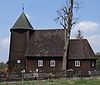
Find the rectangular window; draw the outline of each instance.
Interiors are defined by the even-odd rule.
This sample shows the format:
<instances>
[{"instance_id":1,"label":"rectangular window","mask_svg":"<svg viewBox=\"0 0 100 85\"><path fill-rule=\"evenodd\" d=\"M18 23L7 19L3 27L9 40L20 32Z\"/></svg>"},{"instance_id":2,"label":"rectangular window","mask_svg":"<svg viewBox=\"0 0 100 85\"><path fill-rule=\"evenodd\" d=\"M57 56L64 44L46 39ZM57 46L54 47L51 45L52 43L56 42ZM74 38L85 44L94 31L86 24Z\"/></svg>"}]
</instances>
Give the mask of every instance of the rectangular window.
<instances>
[{"instance_id":1,"label":"rectangular window","mask_svg":"<svg viewBox=\"0 0 100 85\"><path fill-rule=\"evenodd\" d=\"M80 67L80 61L78 60L76 61L75 62L75 67Z\"/></svg>"},{"instance_id":2,"label":"rectangular window","mask_svg":"<svg viewBox=\"0 0 100 85\"><path fill-rule=\"evenodd\" d=\"M55 60L50 60L50 65L51 67L55 67Z\"/></svg>"},{"instance_id":3,"label":"rectangular window","mask_svg":"<svg viewBox=\"0 0 100 85\"><path fill-rule=\"evenodd\" d=\"M21 62L21 60L17 60L17 64L20 64Z\"/></svg>"},{"instance_id":4,"label":"rectangular window","mask_svg":"<svg viewBox=\"0 0 100 85\"><path fill-rule=\"evenodd\" d=\"M38 60L38 67L43 67L43 60Z\"/></svg>"},{"instance_id":5,"label":"rectangular window","mask_svg":"<svg viewBox=\"0 0 100 85\"><path fill-rule=\"evenodd\" d=\"M91 64L93 68L95 65L94 61L93 60Z\"/></svg>"}]
</instances>

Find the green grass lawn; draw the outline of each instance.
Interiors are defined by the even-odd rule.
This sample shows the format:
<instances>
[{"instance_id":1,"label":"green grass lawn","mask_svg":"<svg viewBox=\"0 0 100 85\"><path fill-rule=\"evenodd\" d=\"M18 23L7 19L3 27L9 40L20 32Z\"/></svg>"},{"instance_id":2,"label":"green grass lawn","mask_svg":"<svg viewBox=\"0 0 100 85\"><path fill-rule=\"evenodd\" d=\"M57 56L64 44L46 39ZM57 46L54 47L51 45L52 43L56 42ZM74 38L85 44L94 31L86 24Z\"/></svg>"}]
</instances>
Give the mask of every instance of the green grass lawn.
<instances>
[{"instance_id":1,"label":"green grass lawn","mask_svg":"<svg viewBox=\"0 0 100 85\"><path fill-rule=\"evenodd\" d=\"M89 80L85 79L74 80L66 79L55 79L53 80L39 80L27 81L13 82L8 82L10 83L4 82L0 82L0 85L100 85L100 80L98 79L87 79Z\"/></svg>"}]
</instances>

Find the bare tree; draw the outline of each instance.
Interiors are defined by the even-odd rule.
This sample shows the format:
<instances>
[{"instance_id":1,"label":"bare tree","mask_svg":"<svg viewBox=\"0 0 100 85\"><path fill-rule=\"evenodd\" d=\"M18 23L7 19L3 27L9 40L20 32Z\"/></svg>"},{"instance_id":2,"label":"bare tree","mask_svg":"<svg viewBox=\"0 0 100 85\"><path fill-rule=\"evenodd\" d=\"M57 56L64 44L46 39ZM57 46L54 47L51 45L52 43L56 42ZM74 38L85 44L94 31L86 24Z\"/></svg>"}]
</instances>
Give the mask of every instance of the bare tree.
<instances>
[{"instance_id":1,"label":"bare tree","mask_svg":"<svg viewBox=\"0 0 100 85\"><path fill-rule=\"evenodd\" d=\"M58 17L54 20L58 21L56 22L63 26L64 30L64 42L65 40L64 44L65 42L64 49L63 61L62 66L62 70L66 70L67 64L67 60L68 50L68 46L70 38L71 30L73 25L76 23L73 19L73 14L74 8L78 8L78 4L77 6L73 6L75 5L75 0L67 0L66 2L66 6L62 7L61 9L57 11Z\"/></svg>"},{"instance_id":2,"label":"bare tree","mask_svg":"<svg viewBox=\"0 0 100 85\"><path fill-rule=\"evenodd\" d=\"M77 39L84 39L82 32L83 31L78 30L77 33L78 34L74 37Z\"/></svg>"}]
</instances>

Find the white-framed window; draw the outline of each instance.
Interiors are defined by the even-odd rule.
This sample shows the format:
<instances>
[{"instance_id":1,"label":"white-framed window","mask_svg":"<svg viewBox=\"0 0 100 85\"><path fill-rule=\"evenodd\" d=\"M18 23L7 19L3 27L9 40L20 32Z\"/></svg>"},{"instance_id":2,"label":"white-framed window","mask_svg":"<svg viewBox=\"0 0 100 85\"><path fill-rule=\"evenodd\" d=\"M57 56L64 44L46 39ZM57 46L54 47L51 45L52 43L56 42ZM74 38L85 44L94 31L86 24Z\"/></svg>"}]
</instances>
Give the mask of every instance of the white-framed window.
<instances>
[{"instance_id":1,"label":"white-framed window","mask_svg":"<svg viewBox=\"0 0 100 85\"><path fill-rule=\"evenodd\" d=\"M17 60L17 64L20 64L21 62L21 60Z\"/></svg>"},{"instance_id":2,"label":"white-framed window","mask_svg":"<svg viewBox=\"0 0 100 85\"><path fill-rule=\"evenodd\" d=\"M80 67L80 62L81 61L77 60L75 62L75 67Z\"/></svg>"},{"instance_id":3,"label":"white-framed window","mask_svg":"<svg viewBox=\"0 0 100 85\"><path fill-rule=\"evenodd\" d=\"M38 60L38 67L43 67L43 60Z\"/></svg>"},{"instance_id":4,"label":"white-framed window","mask_svg":"<svg viewBox=\"0 0 100 85\"><path fill-rule=\"evenodd\" d=\"M95 65L94 61L92 61L91 66L94 67Z\"/></svg>"},{"instance_id":5,"label":"white-framed window","mask_svg":"<svg viewBox=\"0 0 100 85\"><path fill-rule=\"evenodd\" d=\"M36 73L37 72L40 70L36 69Z\"/></svg>"},{"instance_id":6,"label":"white-framed window","mask_svg":"<svg viewBox=\"0 0 100 85\"><path fill-rule=\"evenodd\" d=\"M56 65L55 61L56 60L50 60L50 67L55 67L55 63Z\"/></svg>"}]
</instances>

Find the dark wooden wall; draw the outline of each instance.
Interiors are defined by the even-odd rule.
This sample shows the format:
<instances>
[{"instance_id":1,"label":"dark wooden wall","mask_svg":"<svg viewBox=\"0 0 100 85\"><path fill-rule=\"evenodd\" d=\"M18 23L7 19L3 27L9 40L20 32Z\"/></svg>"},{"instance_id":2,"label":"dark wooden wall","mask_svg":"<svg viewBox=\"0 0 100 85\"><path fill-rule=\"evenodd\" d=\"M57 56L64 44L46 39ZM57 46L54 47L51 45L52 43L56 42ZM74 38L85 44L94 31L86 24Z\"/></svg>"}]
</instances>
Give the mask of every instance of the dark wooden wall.
<instances>
[{"instance_id":1,"label":"dark wooden wall","mask_svg":"<svg viewBox=\"0 0 100 85\"><path fill-rule=\"evenodd\" d=\"M12 72L15 68L18 69L16 67L18 66L17 61L17 60L21 60L20 66L20 70L25 69L26 59L24 56L27 46L29 39L29 31L21 30L13 30L15 31L11 31L11 35L10 46L9 59L9 65L8 63L9 72Z\"/></svg>"},{"instance_id":2,"label":"dark wooden wall","mask_svg":"<svg viewBox=\"0 0 100 85\"><path fill-rule=\"evenodd\" d=\"M69 69L73 69L75 73L78 73L80 71L92 71L96 69L96 60L95 59L91 60L87 59L85 60L80 60L80 67L75 67L75 60L68 60L68 67ZM92 61L94 61L95 65L93 68L92 64Z\"/></svg>"},{"instance_id":3,"label":"dark wooden wall","mask_svg":"<svg viewBox=\"0 0 100 85\"><path fill-rule=\"evenodd\" d=\"M31 58L27 58L27 67L26 65L28 73L30 71L36 71L37 68L39 71L40 72L53 73L61 71L62 63L62 58L50 58L51 57L47 58L49 57L43 58L38 58L35 57ZM54 59L56 62L55 67L50 67L50 60L51 60ZM43 60L43 67L38 67L38 60L41 59Z\"/></svg>"}]
</instances>

